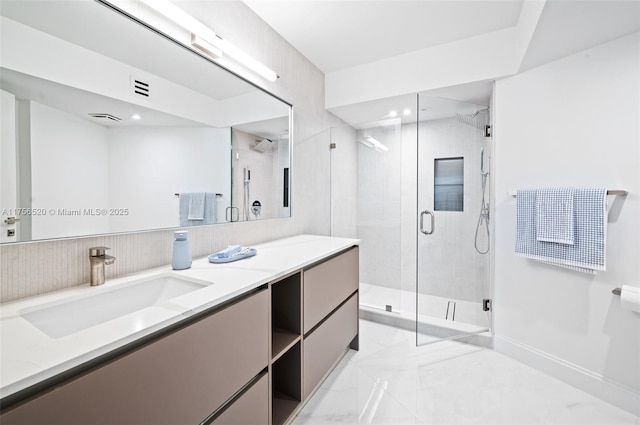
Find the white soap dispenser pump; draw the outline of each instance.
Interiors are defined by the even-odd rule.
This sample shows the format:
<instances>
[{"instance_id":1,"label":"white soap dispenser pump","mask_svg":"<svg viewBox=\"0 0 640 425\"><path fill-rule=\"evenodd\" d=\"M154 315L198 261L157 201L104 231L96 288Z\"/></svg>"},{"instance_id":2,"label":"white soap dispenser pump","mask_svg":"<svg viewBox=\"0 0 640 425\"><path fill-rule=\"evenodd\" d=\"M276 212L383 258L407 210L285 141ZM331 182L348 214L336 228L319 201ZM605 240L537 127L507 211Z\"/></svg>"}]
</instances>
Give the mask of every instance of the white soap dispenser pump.
<instances>
[{"instance_id":1,"label":"white soap dispenser pump","mask_svg":"<svg viewBox=\"0 0 640 425\"><path fill-rule=\"evenodd\" d=\"M172 268L175 270L181 270L190 268L192 264L192 259L190 246L188 238L188 231L174 231L174 238L175 238L173 247Z\"/></svg>"}]
</instances>

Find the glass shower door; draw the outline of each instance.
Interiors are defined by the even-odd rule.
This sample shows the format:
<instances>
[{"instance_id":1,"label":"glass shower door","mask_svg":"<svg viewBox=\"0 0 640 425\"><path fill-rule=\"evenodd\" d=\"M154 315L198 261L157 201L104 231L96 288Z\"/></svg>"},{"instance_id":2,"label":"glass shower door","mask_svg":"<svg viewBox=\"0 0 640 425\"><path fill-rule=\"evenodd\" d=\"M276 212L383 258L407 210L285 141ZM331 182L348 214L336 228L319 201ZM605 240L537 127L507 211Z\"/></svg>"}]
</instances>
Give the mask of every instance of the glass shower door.
<instances>
[{"instance_id":1,"label":"glass shower door","mask_svg":"<svg viewBox=\"0 0 640 425\"><path fill-rule=\"evenodd\" d=\"M489 195L489 168L490 138L484 137L485 127L489 122L489 109L485 106L422 95L418 95L417 149L417 204L418 214L416 282L416 324L418 345L485 332L489 329L489 313L484 310L484 300L489 298Z\"/></svg>"},{"instance_id":2,"label":"glass shower door","mask_svg":"<svg viewBox=\"0 0 640 425\"><path fill-rule=\"evenodd\" d=\"M358 183L357 216L357 237L361 240L360 249L360 302L363 314L375 320L392 319L402 311L401 306L401 221L397 211L401 202L400 180L401 159L401 125L399 119L388 119L381 122L363 124L357 129Z\"/></svg>"}]
</instances>

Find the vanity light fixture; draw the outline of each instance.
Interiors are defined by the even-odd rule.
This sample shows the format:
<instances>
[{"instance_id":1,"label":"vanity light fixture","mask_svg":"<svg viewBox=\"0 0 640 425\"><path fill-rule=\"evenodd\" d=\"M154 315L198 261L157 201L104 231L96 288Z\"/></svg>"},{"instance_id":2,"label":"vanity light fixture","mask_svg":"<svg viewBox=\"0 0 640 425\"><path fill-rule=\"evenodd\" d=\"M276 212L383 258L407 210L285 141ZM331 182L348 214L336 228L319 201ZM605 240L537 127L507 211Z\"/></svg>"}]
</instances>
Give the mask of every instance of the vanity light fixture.
<instances>
[{"instance_id":1,"label":"vanity light fixture","mask_svg":"<svg viewBox=\"0 0 640 425\"><path fill-rule=\"evenodd\" d=\"M404 108L403 115L409 115L411 114L411 110L409 108L406 108L405 110Z\"/></svg>"},{"instance_id":2,"label":"vanity light fixture","mask_svg":"<svg viewBox=\"0 0 640 425\"><path fill-rule=\"evenodd\" d=\"M232 44L223 39L208 27L178 7L168 0L140 0L145 4L154 10L183 28L192 33L192 38L191 42L192 46L210 55L215 59L221 58L223 54L228 56L237 62L252 70L254 72L272 82L276 81L279 77L279 75Z\"/></svg>"},{"instance_id":3,"label":"vanity light fixture","mask_svg":"<svg viewBox=\"0 0 640 425\"><path fill-rule=\"evenodd\" d=\"M192 33L191 45L195 47L217 59L221 58L223 54L221 50L217 48L213 45L202 38Z\"/></svg>"}]
</instances>

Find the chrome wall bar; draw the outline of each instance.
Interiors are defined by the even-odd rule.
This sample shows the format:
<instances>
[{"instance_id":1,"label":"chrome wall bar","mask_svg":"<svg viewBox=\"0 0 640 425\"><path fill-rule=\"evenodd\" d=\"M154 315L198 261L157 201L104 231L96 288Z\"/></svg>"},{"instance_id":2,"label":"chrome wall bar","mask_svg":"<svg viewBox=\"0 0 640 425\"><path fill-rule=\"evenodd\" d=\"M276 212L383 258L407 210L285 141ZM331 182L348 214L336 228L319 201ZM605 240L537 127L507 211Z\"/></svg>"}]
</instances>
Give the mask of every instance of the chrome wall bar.
<instances>
[{"instance_id":1,"label":"chrome wall bar","mask_svg":"<svg viewBox=\"0 0 640 425\"><path fill-rule=\"evenodd\" d=\"M619 196L624 196L628 195L628 191L624 190L607 190L606 194L608 195ZM517 193L515 192L510 192L507 194L513 197L517 197Z\"/></svg>"},{"instance_id":2,"label":"chrome wall bar","mask_svg":"<svg viewBox=\"0 0 640 425\"><path fill-rule=\"evenodd\" d=\"M216 197L221 197L224 196L220 193L216 193ZM175 193L174 195L177 197L181 196L180 195L180 193Z\"/></svg>"}]
</instances>

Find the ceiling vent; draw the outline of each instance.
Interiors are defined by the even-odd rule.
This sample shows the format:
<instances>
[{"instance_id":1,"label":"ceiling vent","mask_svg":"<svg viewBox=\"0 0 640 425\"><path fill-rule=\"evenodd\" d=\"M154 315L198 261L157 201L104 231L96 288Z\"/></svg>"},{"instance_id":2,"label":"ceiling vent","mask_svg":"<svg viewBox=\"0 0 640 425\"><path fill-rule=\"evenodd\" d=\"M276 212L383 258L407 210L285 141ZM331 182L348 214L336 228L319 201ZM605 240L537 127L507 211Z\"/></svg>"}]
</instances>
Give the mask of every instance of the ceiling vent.
<instances>
[{"instance_id":1,"label":"ceiling vent","mask_svg":"<svg viewBox=\"0 0 640 425\"><path fill-rule=\"evenodd\" d=\"M89 113L88 115L94 118L101 119L105 119L113 121L118 122L122 121L122 119L113 115L106 113Z\"/></svg>"},{"instance_id":2,"label":"ceiling vent","mask_svg":"<svg viewBox=\"0 0 640 425\"><path fill-rule=\"evenodd\" d=\"M134 96L143 98L148 99L151 97L150 86L149 82L143 80L135 77L131 75L131 91Z\"/></svg>"}]
</instances>

